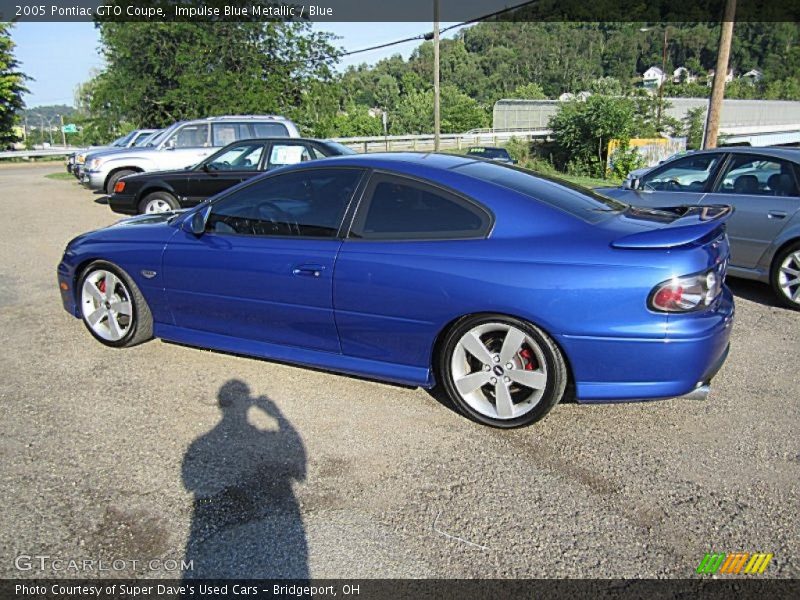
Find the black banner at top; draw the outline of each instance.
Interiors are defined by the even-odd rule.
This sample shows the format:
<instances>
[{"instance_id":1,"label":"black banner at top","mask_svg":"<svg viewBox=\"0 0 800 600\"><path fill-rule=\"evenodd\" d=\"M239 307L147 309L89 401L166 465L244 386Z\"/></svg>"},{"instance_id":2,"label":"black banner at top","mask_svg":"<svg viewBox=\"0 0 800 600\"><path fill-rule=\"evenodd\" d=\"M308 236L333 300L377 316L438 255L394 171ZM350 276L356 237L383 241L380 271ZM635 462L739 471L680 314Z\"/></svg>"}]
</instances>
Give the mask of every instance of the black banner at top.
<instances>
[{"instance_id":1,"label":"black banner at top","mask_svg":"<svg viewBox=\"0 0 800 600\"><path fill-rule=\"evenodd\" d=\"M0 0L0 21L37 22L93 21L146 22L280 21L289 20L316 22L432 22L434 0L403 0L399 2L384 0L317 0L310 1L215 0ZM439 21L448 22L470 22L480 20L529 21L672 22L717 22L722 20L726 0L439 0ZM736 0L736 22L800 22L800 0Z\"/></svg>"}]
</instances>

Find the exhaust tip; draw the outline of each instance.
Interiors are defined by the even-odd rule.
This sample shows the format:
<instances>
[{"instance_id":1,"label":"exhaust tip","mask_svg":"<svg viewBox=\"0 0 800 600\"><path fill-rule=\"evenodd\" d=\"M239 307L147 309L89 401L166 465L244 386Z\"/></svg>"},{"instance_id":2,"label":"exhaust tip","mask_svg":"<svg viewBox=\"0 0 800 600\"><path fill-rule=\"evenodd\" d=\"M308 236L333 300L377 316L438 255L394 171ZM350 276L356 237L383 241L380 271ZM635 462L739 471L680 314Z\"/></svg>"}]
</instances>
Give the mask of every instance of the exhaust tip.
<instances>
[{"instance_id":1,"label":"exhaust tip","mask_svg":"<svg viewBox=\"0 0 800 600\"><path fill-rule=\"evenodd\" d=\"M682 396L682 398L693 400L698 400L703 401L707 399L710 392L710 384L699 384L695 389L688 393Z\"/></svg>"}]
</instances>

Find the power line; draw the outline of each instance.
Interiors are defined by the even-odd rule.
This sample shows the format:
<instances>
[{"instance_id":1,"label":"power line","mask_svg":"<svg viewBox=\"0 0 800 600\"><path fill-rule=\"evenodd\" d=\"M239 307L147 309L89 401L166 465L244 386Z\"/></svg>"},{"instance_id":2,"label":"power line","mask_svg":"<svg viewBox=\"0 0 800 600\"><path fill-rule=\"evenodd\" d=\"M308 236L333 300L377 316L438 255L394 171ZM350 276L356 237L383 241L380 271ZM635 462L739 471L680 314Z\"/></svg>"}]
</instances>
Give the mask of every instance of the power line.
<instances>
[{"instance_id":1,"label":"power line","mask_svg":"<svg viewBox=\"0 0 800 600\"><path fill-rule=\"evenodd\" d=\"M419 40L431 40L433 37L433 31L422 34L390 42L346 52L340 54L315 57L308 60L308 62L317 62L331 59L335 59L393 46ZM538 0L528 0L519 4L452 25L440 30L440 34L464 26L493 18L505 13L510 12L531 4L538 2Z\"/></svg>"}]
</instances>

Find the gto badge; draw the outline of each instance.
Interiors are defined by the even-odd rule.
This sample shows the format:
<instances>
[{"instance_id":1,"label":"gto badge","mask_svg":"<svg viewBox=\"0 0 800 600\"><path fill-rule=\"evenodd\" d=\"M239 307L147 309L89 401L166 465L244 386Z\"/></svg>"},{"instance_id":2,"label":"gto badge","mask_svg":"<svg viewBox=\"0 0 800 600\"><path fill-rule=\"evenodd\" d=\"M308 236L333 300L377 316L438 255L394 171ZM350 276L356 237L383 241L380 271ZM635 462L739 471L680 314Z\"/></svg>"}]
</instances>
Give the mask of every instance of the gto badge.
<instances>
[{"instance_id":1,"label":"gto badge","mask_svg":"<svg viewBox=\"0 0 800 600\"><path fill-rule=\"evenodd\" d=\"M141 272L142 276L148 279L152 279L153 278L157 275L157 271L147 270L142 270Z\"/></svg>"}]
</instances>

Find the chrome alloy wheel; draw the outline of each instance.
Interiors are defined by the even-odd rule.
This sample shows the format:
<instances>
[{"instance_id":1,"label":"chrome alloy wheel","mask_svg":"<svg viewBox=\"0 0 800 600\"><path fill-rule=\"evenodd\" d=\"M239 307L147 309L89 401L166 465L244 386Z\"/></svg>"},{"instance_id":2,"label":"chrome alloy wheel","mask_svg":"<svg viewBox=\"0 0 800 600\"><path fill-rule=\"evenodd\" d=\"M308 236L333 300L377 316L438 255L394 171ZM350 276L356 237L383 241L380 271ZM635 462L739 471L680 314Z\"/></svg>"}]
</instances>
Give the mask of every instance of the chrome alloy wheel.
<instances>
[{"instance_id":1,"label":"chrome alloy wheel","mask_svg":"<svg viewBox=\"0 0 800 600\"><path fill-rule=\"evenodd\" d=\"M133 312L130 292L120 278L108 270L98 269L88 274L84 280L81 293L81 302L82 314L85 321L96 335L105 340L115 342L121 340L129 331L133 323Z\"/></svg>"},{"instance_id":2,"label":"chrome alloy wheel","mask_svg":"<svg viewBox=\"0 0 800 600\"><path fill-rule=\"evenodd\" d=\"M518 418L532 410L542 399L548 380L548 373L544 353L533 338L521 330L509 324L491 322L478 325L467 332L457 343L452 354L451 367L453 382L457 391L466 404L479 413L489 418L506 420Z\"/></svg>"},{"instance_id":3,"label":"chrome alloy wheel","mask_svg":"<svg viewBox=\"0 0 800 600\"><path fill-rule=\"evenodd\" d=\"M144 213L148 214L161 213L165 212L169 212L173 210L171 205L166 201L160 198L156 198L151 200L146 204Z\"/></svg>"},{"instance_id":4,"label":"chrome alloy wheel","mask_svg":"<svg viewBox=\"0 0 800 600\"><path fill-rule=\"evenodd\" d=\"M788 254L781 264L779 269L778 286L787 299L794 303L800 303L800 249L798 251Z\"/></svg>"}]
</instances>

